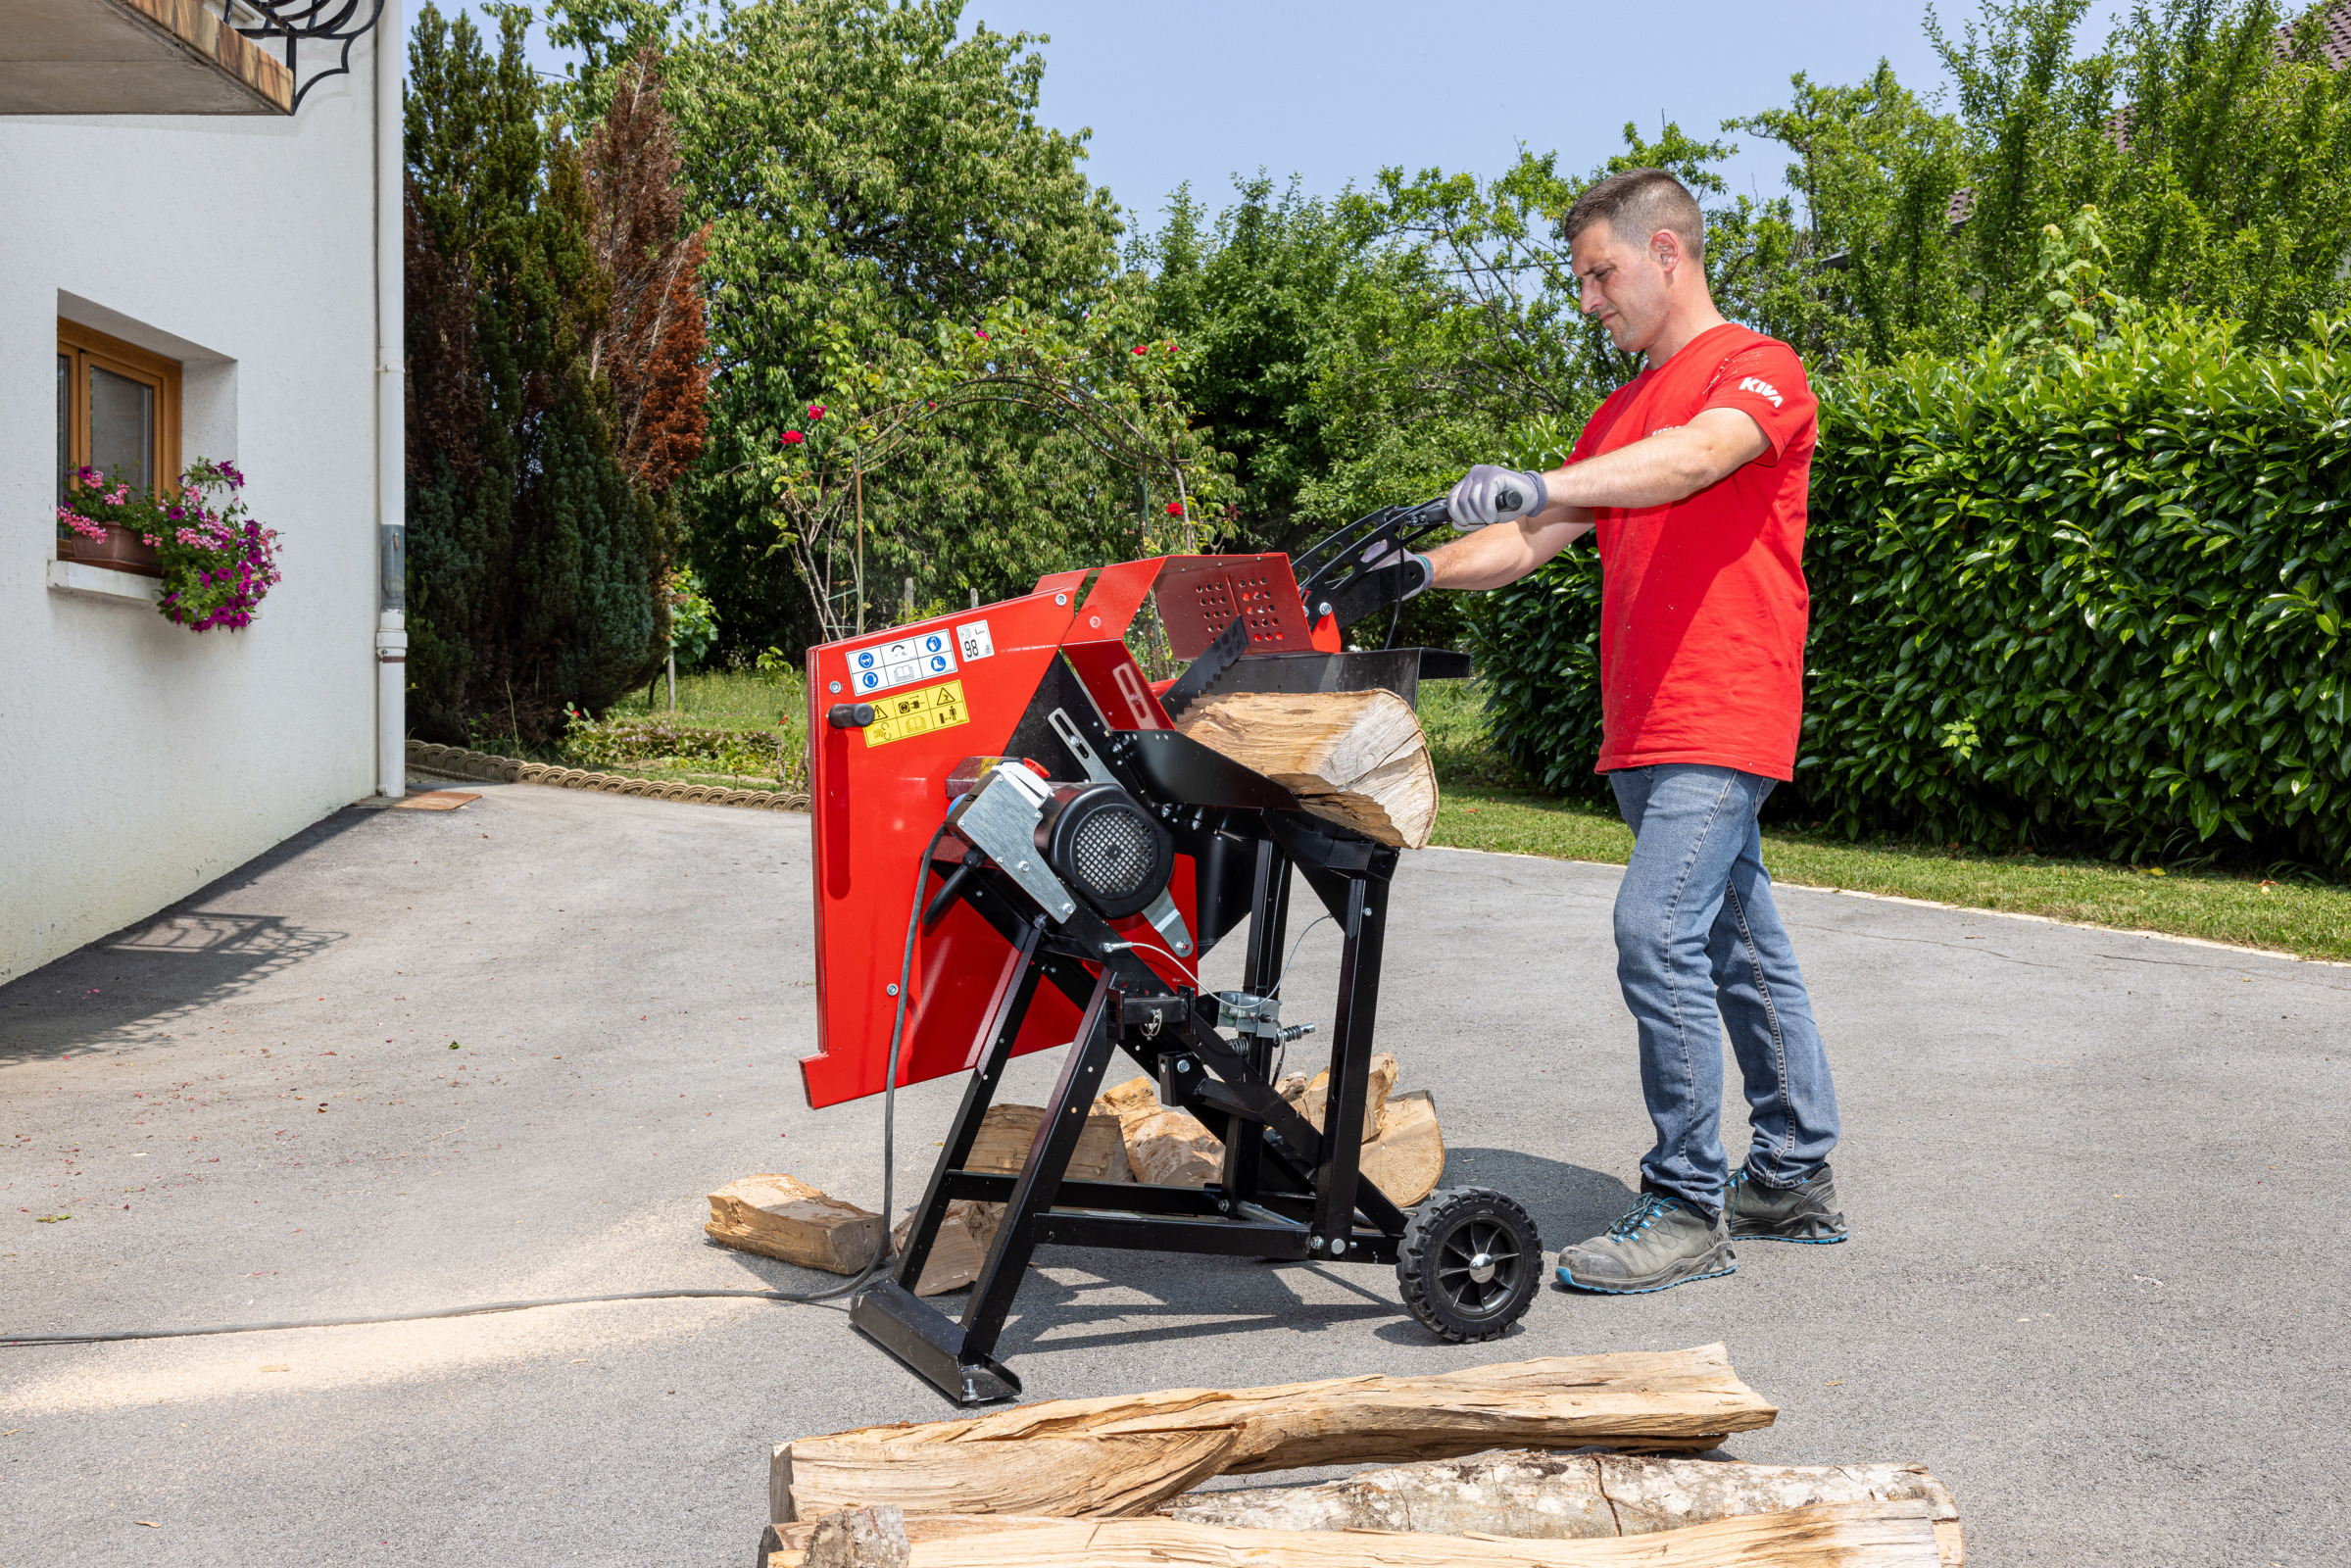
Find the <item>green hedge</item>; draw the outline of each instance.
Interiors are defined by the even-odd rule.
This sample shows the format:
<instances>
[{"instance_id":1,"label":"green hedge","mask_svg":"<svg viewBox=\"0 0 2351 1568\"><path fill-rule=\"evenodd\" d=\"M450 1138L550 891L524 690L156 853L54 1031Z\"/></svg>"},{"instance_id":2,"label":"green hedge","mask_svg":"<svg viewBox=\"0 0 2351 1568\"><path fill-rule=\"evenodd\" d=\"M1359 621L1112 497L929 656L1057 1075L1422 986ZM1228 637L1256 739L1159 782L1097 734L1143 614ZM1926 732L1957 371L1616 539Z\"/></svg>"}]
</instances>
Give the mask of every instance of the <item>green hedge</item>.
<instances>
[{"instance_id":1,"label":"green hedge","mask_svg":"<svg viewBox=\"0 0 2351 1568\"><path fill-rule=\"evenodd\" d=\"M2239 840L2339 871L2351 868L2351 668L2342 635L2351 589L2351 320L2317 320L2306 343L2255 352L2235 345L2230 327L2175 318L2128 328L2082 356L1916 358L1825 384L1805 562L1813 597L1804 737L1794 792L1804 814L1854 834L1886 829L1987 848L2090 844L2116 856L2177 857ZM1596 564L1583 546L1520 584L1485 597L1470 618L1499 746L1530 775L1562 792L1589 792L1598 741Z\"/></svg>"}]
</instances>

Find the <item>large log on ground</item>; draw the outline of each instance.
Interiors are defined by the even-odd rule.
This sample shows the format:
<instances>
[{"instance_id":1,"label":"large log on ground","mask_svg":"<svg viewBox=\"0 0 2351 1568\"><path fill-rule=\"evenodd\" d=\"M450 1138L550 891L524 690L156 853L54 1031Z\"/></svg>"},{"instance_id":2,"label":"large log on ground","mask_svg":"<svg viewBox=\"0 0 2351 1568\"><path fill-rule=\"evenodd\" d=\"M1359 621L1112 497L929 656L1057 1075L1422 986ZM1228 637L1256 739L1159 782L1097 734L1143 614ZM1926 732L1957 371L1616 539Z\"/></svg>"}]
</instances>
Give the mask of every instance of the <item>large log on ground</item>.
<instances>
[{"instance_id":1,"label":"large log on ground","mask_svg":"<svg viewBox=\"0 0 2351 1568\"><path fill-rule=\"evenodd\" d=\"M1925 1504L1914 1501L1829 1504L1788 1512L1731 1518L1635 1539L1569 1541L1507 1540L1488 1534L1460 1536L1352 1532L1292 1532L1230 1528L1158 1519L1074 1521L1037 1518L906 1516L909 1568L1936 1568L1935 1545ZM767 1568L804 1568L809 1525L776 1524L761 1537L759 1561Z\"/></svg>"},{"instance_id":2,"label":"large log on ground","mask_svg":"<svg viewBox=\"0 0 2351 1568\"><path fill-rule=\"evenodd\" d=\"M1375 690L1333 693L1238 693L1195 702L1178 721L1178 731L1294 791L1306 810L1390 846L1418 849L1430 842L1439 793L1425 739L1411 707L1391 691Z\"/></svg>"},{"instance_id":3,"label":"large log on ground","mask_svg":"<svg viewBox=\"0 0 2351 1568\"><path fill-rule=\"evenodd\" d=\"M882 1237L882 1219L786 1174L766 1173L744 1177L709 1195L710 1213L705 1234L725 1245L808 1267L851 1275L870 1263Z\"/></svg>"},{"instance_id":4,"label":"large log on ground","mask_svg":"<svg viewBox=\"0 0 2351 1568\"><path fill-rule=\"evenodd\" d=\"M1245 1390L1194 1389L1029 1404L963 1420L872 1427L776 1445L770 1469L773 1517L788 1519L887 1502L913 1512L1111 1516L1144 1512L1216 1475L1347 1463L1397 1463L1506 1447L1606 1445L1656 1449L1711 1447L1729 1434L1771 1425L1777 1409L1737 1378L1720 1344L1688 1350L1543 1358L1420 1377L1372 1375Z\"/></svg>"},{"instance_id":5,"label":"large log on ground","mask_svg":"<svg viewBox=\"0 0 2351 1568\"><path fill-rule=\"evenodd\" d=\"M1892 1463L1789 1467L1670 1457L1518 1450L1368 1471L1327 1485L1190 1494L1175 1499L1171 1515L1178 1521L1245 1528L1318 1531L1374 1530L1448 1534L1476 1532L1516 1539L1596 1539L1652 1534L1724 1518L1788 1511L1826 1503L1912 1500L1926 1503L1945 1568L1963 1568L1956 1501L1923 1465Z\"/></svg>"}]
</instances>

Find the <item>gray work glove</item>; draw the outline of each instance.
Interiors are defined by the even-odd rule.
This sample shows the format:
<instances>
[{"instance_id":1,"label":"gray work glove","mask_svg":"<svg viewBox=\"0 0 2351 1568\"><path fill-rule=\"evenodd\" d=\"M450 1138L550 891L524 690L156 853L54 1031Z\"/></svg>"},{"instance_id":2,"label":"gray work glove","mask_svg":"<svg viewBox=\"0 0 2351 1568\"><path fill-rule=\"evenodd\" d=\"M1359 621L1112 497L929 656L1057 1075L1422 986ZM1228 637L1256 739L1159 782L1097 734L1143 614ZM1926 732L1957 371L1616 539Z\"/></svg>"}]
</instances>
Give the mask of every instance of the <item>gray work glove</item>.
<instances>
[{"instance_id":1,"label":"gray work glove","mask_svg":"<svg viewBox=\"0 0 2351 1568\"><path fill-rule=\"evenodd\" d=\"M1546 484L1540 473L1484 465L1475 466L1447 494L1448 511L1455 528L1464 532L1541 513L1547 505Z\"/></svg>"},{"instance_id":2,"label":"gray work glove","mask_svg":"<svg viewBox=\"0 0 2351 1568\"><path fill-rule=\"evenodd\" d=\"M1377 569L1400 564L1404 569L1402 574L1403 588L1398 601L1408 601L1432 585L1434 576L1433 562L1426 556L1406 551L1392 540L1378 542L1366 548L1359 558L1367 569Z\"/></svg>"}]
</instances>

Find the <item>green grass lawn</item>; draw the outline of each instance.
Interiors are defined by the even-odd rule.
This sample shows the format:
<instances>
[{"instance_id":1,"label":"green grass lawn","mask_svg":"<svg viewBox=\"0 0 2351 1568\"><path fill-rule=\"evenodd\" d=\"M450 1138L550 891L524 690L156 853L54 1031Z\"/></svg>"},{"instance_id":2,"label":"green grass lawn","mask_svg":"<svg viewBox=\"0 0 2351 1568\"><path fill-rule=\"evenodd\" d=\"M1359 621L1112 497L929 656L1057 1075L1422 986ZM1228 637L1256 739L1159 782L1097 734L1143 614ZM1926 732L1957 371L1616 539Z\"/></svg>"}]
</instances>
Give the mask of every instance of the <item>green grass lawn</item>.
<instances>
[{"instance_id":1,"label":"green grass lawn","mask_svg":"<svg viewBox=\"0 0 2351 1568\"><path fill-rule=\"evenodd\" d=\"M2351 962L2351 887L2301 880L2271 881L2254 872L2119 865L2111 862L2026 855L1993 856L1899 842L1855 842L1798 831L1766 829L1764 859L1774 878L1784 883L1868 892L2132 930L2159 932ZM1613 811L1595 804L1558 800L1531 792L1489 742L1474 683L1435 683L1422 694L1422 717L1442 783L1442 797L1434 843L1449 847L1620 864L1628 858L1633 836Z\"/></svg>"},{"instance_id":2,"label":"green grass lawn","mask_svg":"<svg viewBox=\"0 0 2351 1568\"><path fill-rule=\"evenodd\" d=\"M796 668L769 674L745 669L682 672L677 679L675 720L693 727L731 731L741 742L728 748L732 767L712 758L657 755L661 748L616 758L606 748L593 755L570 741L529 746L507 734L478 734L470 744L485 752L633 777L741 789L797 790L806 785L800 774L805 745L806 714L802 679ZM672 717L666 682L626 693L602 715L606 726Z\"/></svg>"}]
</instances>

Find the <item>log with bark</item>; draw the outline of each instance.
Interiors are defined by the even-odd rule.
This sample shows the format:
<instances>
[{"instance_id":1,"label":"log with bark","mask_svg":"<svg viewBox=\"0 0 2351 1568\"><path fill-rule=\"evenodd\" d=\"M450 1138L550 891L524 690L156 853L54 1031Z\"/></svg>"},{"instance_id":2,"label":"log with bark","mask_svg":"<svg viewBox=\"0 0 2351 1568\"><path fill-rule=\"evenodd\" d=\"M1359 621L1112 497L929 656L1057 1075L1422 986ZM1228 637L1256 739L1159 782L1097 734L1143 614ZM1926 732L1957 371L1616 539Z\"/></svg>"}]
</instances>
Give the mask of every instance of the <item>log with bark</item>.
<instances>
[{"instance_id":1,"label":"log with bark","mask_svg":"<svg viewBox=\"0 0 2351 1568\"><path fill-rule=\"evenodd\" d=\"M1330 693L1238 693L1195 702L1178 720L1178 731L1292 790L1305 810L1393 847L1418 849L1430 842L1439 792L1424 737L1410 705L1390 691Z\"/></svg>"},{"instance_id":2,"label":"log with bark","mask_svg":"<svg viewBox=\"0 0 2351 1568\"><path fill-rule=\"evenodd\" d=\"M1963 1568L1957 1506L1949 1492L1921 1465L1892 1463L1794 1467L1610 1453L1567 1453L1518 1450L1372 1470L1320 1486L1194 1493L1175 1499L1171 1514L1177 1521L1246 1528L1317 1531L1379 1530L1458 1535L1474 1531L1515 1539L1596 1539L1652 1534L1724 1518L1785 1511L1827 1503L1913 1500L1927 1504L1944 1568Z\"/></svg>"},{"instance_id":3,"label":"log with bark","mask_svg":"<svg viewBox=\"0 0 2351 1568\"><path fill-rule=\"evenodd\" d=\"M1189 1524L1167 1519L1070 1520L997 1516L906 1516L910 1568L1936 1568L1935 1545L1926 1504L1909 1501L1830 1503L1788 1512L1729 1518L1631 1540L1510 1540L1484 1533L1458 1536L1361 1532L1288 1532ZM766 1568L805 1568L811 1525L773 1524L761 1538L759 1560Z\"/></svg>"},{"instance_id":4,"label":"log with bark","mask_svg":"<svg viewBox=\"0 0 2351 1568\"><path fill-rule=\"evenodd\" d=\"M829 1196L787 1174L765 1173L744 1177L709 1195L710 1213L705 1233L721 1244L804 1266L844 1274L856 1273L871 1261L882 1238L882 1217Z\"/></svg>"},{"instance_id":5,"label":"log with bark","mask_svg":"<svg viewBox=\"0 0 2351 1568\"><path fill-rule=\"evenodd\" d=\"M910 1568L911 1546L902 1509L887 1505L881 1507L839 1511L802 1528L804 1538L796 1543L801 1554L801 1568Z\"/></svg>"},{"instance_id":6,"label":"log with bark","mask_svg":"<svg viewBox=\"0 0 2351 1568\"><path fill-rule=\"evenodd\" d=\"M1575 1446L1593 1443L1659 1450L1712 1447L1728 1434L1771 1425L1777 1409L1738 1379L1720 1344L1687 1350L1543 1358L1420 1377L1364 1376L1246 1390L1195 1389L1030 1404L962 1420L866 1428L776 1445L771 1465L771 1517L790 1520L847 1507L896 1502L909 1512L1115 1516L1145 1512L1214 1476L1355 1462L1398 1463L1512 1446Z\"/></svg>"}]
</instances>

